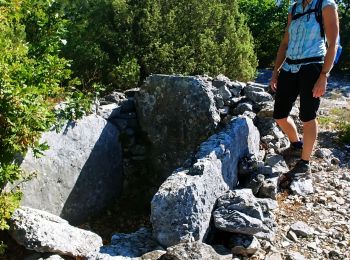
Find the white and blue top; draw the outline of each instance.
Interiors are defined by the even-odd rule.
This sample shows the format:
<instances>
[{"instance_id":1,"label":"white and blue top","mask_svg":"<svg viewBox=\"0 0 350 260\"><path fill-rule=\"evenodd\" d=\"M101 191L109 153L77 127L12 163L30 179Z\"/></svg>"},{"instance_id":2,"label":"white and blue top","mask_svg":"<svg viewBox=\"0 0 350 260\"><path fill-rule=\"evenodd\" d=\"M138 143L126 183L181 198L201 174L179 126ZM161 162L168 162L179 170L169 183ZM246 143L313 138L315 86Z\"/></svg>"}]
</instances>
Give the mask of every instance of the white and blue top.
<instances>
[{"instance_id":1,"label":"white and blue top","mask_svg":"<svg viewBox=\"0 0 350 260\"><path fill-rule=\"evenodd\" d=\"M286 57L293 60L302 59L306 58L313 57L325 56L326 52L325 40L321 36L319 23L317 22L315 12L303 16L298 19L291 21L288 32L289 32L289 39ZM303 13L315 7L317 0L312 0L308 6L304 9L302 5L303 0L297 0L297 4L295 14ZM294 73L298 72L301 66L311 63L316 63L314 62L305 63L299 64L289 64L285 61L281 68L286 71L290 71ZM323 0L322 9L327 6L333 6L337 9L337 5L334 0ZM293 5L290 7L288 12L291 13Z\"/></svg>"}]
</instances>

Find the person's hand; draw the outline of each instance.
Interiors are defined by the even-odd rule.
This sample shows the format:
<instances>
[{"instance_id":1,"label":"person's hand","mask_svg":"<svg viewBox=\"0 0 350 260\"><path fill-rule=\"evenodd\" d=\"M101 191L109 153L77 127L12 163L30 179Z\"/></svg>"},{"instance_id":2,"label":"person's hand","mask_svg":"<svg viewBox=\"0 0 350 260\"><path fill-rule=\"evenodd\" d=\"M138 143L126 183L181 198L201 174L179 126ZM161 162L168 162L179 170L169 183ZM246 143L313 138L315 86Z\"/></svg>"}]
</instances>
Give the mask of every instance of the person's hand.
<instances>
[{"instance_id":1,"label":"person's hand","mask_svg":"<svg viewBox=\"0 0 350 260\"><path fill-rule=\"evenodd\" d=\"M277 88L278 76L279 72L277 71L273 71L272 78L270 80L270 84L269 82L270 87L273 92L276 92Z\"/></svg>"},{"instance_id":2,"label":"person's hand","mask_svg":"<svg viewBox=\"0 0 350 260\"><path fill-rule=\"evenodd\" d=\"M326 90L327 81L327 77L326 77L321 74L316 82L312 91L313 92L313 96L314 98L318 98L324 95Z\"/></svg>"}]
</instances>

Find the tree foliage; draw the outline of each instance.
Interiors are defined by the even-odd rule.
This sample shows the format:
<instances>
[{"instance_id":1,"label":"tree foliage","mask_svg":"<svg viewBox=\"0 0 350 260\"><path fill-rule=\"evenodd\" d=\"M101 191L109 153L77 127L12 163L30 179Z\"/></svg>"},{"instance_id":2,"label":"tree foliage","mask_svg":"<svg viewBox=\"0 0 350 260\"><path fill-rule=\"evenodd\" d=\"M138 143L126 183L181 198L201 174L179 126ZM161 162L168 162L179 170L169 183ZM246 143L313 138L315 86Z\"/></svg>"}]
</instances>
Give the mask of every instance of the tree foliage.
<instances>
[{"instance_id":1,"label":"tree foliage","mask_svg":"<svg viewBox=\"0 0 350 260\"><path fill-rule=\"evenodd\" d=\"M187 75L207 73L213 75L223 73L230 77L245 80L250 79L255 75L256 59L253 49L253 41L244 17L239 10L237 0L216 1L212 0L201 1L195 0L146 0L142 1L130 0L110 0L94 1L80 0L73 5L67 4L66 11L67 17L71 22L70 31L67 44L64 51L66 57L73 60L73 69L77 76L81 77L87 86L91 82L102 82L113 87L126 88L133 86L152 73L179 73Z\"/></svg>"},{"instance_id":2,"label":"tree foliage","mask_svg":"<svg viewBox=\"0 0 350 260\"><path fill-rule=\"evenodd\" d=\"M337 66L337 68L348 71L350 70L350 58L349 60L350 54L350 0L343 0L338 2L339 8L338 10L340 22L340 30L341 44L343 48L343 51L341 57Z\"/></svg>"},{"instance_id":3,"label":"tree foliage","mask_svg":"<svg viewBox=\"0 0 350 260\"><path fill-rule=\"evenodd\" d=\"M288 9L289 5L289 0L281 0L277 6L276 0L239 0L239 4L242 11L247 17L248 25L253 35L256 54L259 61L259 67L270 67L274 61L276 54L284 33L287 22Z\"/></svg>"},{"instance_id":4,"label":"tree foliage","mask_svg":"<svg viewBox=\"0 0 350 260\"><path fill-rule=\"evenodd\" d=\"M55 1L51 0L23 1L11 0L9 1L0 1L0 129L0 230L8 227L6 221L17 206L20 196L17 192L5 193L2 188L8 183L12 183L20 177L21 173L16 159L24 155L28 148L33 148L33 151L39 154L42 150L47 149L47 145L38 143L41 132L47 130L56 123L56 111L54 107L58 101L64 100L68 96L72 96L64 85L70 84L71 74L68 60L59 56L61 46L64 38L66 22L59 13L59 9Z\"/></svg>"}]
</instances>

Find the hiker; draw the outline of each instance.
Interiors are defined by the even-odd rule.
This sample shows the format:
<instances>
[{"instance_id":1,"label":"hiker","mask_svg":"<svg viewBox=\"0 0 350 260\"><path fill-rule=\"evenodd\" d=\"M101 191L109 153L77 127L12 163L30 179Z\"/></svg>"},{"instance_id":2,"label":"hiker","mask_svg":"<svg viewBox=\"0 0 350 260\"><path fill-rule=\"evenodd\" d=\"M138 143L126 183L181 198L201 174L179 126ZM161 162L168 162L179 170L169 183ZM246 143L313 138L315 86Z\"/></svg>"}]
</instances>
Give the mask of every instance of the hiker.
<instances>
[{"instance_id":1,"label":"hiker","mask_svg":"<svg viewBox=\"0 0 350 260\"><path fill-rule=\"evenodd\" d=\"M288 15L288 21L285 33L278 50L273 73L270 82L271 89L275 92L274 117L278 125L287 136L291 143L290 147L281 152L284 155L290 155L299 156L299 159L295 165L287 174L283 175L280 184L284 184L288 187L293 179L299 176L307 175L311 172L309 162L317 136L317 125L316 116L320 103L320 97L325 94L327 82L336 55L337 47L337 40L339 32L339 23L337 11L337 5L334 0L298 0L289 8ZM289 114L296 100L297 96L300 96L300 112L299 117L303 124L303 138L300 140L295 123Z\"/></svg>"}]
</instances>

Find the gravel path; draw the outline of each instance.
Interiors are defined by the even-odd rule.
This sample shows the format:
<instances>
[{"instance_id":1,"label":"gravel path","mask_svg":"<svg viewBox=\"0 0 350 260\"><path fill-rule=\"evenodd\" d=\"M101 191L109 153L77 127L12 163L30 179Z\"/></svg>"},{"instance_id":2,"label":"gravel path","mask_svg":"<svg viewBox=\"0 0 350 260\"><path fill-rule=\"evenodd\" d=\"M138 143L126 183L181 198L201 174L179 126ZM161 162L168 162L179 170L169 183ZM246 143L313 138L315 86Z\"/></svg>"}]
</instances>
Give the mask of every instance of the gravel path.
<instances>
[{"instance_id":1,"label":"gravel path","mask_svg":"<svg viewBox=\"0 0 350 260\"><path fill-rule=\"evenodd\" d=\"M337 134L330 125L321 125L317 146L315 150L320 149L326 151L331 152L331 155L321 158L313 157L312 168L315 193L307 196L291 195L284 193L278 194L278 202L279 206L276 215L278 226L277 238L275 244L271 245L264 245L275 251L281 252L282 259L350 259L350 168L350 154L349 145L343 145L336 142ZM330 114L330 111L336 107L345 111L350 109L350 84L343 81L333 81L321 103L320 114L326 116ZM301 230L306 234L300 234ZM299 229L294 226L300 225ZM336 161L331 162L331 158Z\"/></svg>"}]
</instances>

